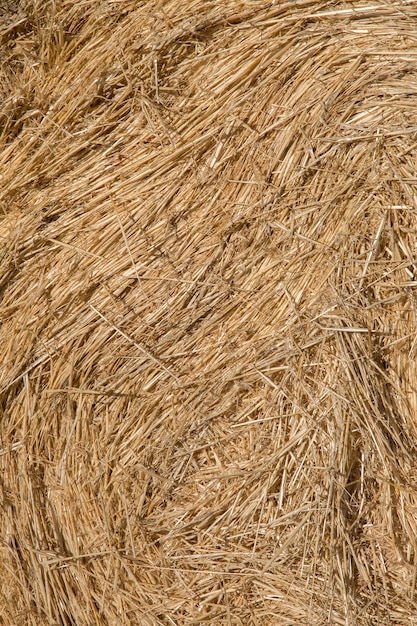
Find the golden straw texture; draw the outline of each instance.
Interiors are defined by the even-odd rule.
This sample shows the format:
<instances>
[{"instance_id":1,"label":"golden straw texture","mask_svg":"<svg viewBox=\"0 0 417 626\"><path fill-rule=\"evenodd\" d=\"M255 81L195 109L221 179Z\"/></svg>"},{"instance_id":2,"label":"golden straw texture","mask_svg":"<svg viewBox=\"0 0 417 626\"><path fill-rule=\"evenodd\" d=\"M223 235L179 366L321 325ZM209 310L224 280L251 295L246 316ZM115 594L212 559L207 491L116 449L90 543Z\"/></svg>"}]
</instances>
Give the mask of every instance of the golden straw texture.
<instances>
[{"instance_id":1,"label":"golden straw texture","mask_svg":"<svg viewBox=\"0 0 417 626\"><path fill-rule=\"evenodd\" d=\"M417 625L417 379L416 375L417 247L417 1L296 0L269 2L250 0L30 0L2 2L0 25L0 624L38 626L186 626L207 624L230 626Z\"/></svg>"}]
</instances>

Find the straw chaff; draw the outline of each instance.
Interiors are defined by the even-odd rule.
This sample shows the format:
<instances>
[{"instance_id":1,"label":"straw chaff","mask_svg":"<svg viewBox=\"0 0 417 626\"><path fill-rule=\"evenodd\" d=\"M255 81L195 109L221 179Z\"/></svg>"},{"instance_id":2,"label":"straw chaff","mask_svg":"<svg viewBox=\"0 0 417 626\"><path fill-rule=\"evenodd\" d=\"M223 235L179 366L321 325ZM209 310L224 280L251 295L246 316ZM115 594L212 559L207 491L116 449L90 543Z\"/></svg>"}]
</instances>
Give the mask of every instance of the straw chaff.
<instances>
[{"instance_id":1,"label":"straw chaff","mask_svg":"<svg viewBox=\"0 0 417 626\"><path fill-rule=\"evenodd\" d=\"M0 15L0 194L1 496L0 623L10 625L186 625L207 623L230 625L415 624L417 547L416 220L417 75L416 2L289 1L119 0L6 1Z\"/></svg>"}]
</instances>

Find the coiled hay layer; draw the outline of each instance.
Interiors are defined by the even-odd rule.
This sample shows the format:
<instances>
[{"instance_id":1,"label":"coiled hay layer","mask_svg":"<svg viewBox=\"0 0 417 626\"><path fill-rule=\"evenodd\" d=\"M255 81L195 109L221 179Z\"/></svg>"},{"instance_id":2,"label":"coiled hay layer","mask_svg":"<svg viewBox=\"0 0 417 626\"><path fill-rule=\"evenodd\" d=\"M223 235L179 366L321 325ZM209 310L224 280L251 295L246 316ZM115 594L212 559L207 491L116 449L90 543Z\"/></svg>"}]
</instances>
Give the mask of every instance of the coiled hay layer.
<instances>
[{"instance_id":1,"label":"coiled hay layer","mask_svg":"<svg viewBox=\"0 0 417 626\"><path fill-rule=\"evenodd\" d=\"M60 625L334 625L415 625L417 544L416 224L417 71L416 2L296 0L288 2L173 0L152 1L106 0L39 2L7 2L1 14L0 274L1 416L0 435L1 499L0 620L1 624Z\"/></svg>"}]
</instances>

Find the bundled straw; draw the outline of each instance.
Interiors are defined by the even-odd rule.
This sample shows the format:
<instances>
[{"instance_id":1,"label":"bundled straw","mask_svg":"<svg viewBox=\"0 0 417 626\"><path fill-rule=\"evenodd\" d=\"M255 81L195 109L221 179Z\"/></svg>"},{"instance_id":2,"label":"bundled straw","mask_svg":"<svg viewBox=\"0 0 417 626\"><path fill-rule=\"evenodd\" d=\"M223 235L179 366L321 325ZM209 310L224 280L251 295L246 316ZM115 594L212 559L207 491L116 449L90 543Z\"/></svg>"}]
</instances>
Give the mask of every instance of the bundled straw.
<instances>
[{"instance_id":1,"label":"bundled straw","mask_svg":"<svg viewBox=\"0 0 417 626\"><path fill-rule=\"evenodd\" d=\"M288 2L157 0L7 1L0 13L0 347L0 494L0 623L67 626L118 625L416 625L417 503L416 256L417 234L417 64L415 0L386 3L293 0Z\"/></svg>"}]
</instances>

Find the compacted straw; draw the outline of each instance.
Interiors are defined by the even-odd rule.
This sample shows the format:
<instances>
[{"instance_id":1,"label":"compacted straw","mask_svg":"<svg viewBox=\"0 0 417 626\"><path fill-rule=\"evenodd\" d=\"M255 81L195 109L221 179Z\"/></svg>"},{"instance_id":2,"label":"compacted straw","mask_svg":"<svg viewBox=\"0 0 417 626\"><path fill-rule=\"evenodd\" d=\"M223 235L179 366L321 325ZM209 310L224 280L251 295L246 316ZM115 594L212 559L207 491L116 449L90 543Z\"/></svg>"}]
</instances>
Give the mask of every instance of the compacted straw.
<instances>
[{"instance_id":1,"label":"compacted straw","mask_svg":"<svg viewBox=\"0 0 417 626\"><path fill-rule=\"evenodd\" d=\"M6 4L0 15L0 290L0 497L0 623L38 625L324 625L414 624L417 547L416 214L417 79L416 2L295 1L286 2L175 0L30 2Z\"/></svg>"}]
</instances>

